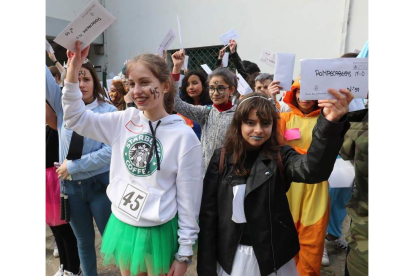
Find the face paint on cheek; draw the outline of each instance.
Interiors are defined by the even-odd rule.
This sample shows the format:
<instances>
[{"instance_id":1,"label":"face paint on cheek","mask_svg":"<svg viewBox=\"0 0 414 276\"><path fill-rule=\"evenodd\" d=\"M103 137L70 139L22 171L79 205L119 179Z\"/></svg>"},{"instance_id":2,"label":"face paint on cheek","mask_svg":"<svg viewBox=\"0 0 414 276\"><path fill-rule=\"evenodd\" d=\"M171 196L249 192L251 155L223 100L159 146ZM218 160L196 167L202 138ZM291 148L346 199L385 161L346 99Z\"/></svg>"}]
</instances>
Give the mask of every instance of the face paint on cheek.
<instances>
[{"instance_id":1,"label":"face paint on cheek","mask_svg":"<svg viewBox=\"0 0 414 276\"><path fill-rule=\"evenodd\" d=\"M153 89L150 88L150 93L154 96L154 100L155 99L160 97L160 92L157 91L158 87L156 87Z\"/></svg>"},{"instance_id":2,"label":"face paint on cheek","mask_svg":"<svg viewBox=\"0 0 414 276\"><path fill-rule=\"evenodd\" d=\"M78 74L78 77L82 75L84 76L82 77L86 77L86 71L82 70L80 70Z\"/></svg>"}]
</instances>

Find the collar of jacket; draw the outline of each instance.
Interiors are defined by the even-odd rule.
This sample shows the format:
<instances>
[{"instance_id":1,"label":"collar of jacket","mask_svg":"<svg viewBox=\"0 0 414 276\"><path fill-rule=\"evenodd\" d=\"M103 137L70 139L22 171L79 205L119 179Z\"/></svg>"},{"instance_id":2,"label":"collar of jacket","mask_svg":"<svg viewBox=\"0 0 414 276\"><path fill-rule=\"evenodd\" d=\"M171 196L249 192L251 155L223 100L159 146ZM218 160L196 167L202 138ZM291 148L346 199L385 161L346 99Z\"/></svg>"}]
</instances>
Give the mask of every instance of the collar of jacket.
<instances>
[{"instance_id":1,"label":"collar of jacket","mask_svg":"<svg viewBox=\"0 0 414 276\"><path fill-rule=\"evenodd\" d=\"M251 192L259 187L269 180L273 176L275 171L273 162L269 162L269 167L263 161L271 160L264 155L263 151L261 151L252 168L246 182L246 186L245 197ZM231 167L231 171L229 173L226 177L226 181L230 182L233 178L233 176L240 177L235 175L233 168L234 161L233 160L233 154L230 154L227 159L228 163Z\"/></svg>"}]
</instances>

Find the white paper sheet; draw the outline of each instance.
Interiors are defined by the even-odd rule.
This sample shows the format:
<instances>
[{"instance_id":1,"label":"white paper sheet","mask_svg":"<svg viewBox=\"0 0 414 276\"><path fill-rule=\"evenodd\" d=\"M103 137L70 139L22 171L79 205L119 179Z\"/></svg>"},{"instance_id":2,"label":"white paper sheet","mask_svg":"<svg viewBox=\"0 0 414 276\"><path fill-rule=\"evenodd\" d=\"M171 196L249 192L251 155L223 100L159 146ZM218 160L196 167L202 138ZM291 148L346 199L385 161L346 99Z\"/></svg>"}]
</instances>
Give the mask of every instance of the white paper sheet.
<instances>
[{"instance_id":1,"label":"white paper sheet","mask_svg":"<svg viewBox=\"0 0 414 276\"><path fill-rule=\"evenodd\" d=\"M246 219L244 211L244 204L245 192L246 184L243 184L239 185L233 186L233 204L232 202L233 207L232 220L236 223L246 223Z\"/></svg>"},{"instance_id":2,"label":"white paper sheet","mask_svg":"<svg viewBox=\"0 0 414 276\"><path fill-rule=\"evenodd\" d=\"M237 75L238 79L238 85L237 90L241 95L245 95L250 93L253 92L253 91L244 78L238 73Z\"/></svg>"},{"instance_id":3,"label":"white paper sheet","mask_svg":"<svg viewBox=\"0 0 414 276\"><path fill-rule=\"evenodd\" d=\"M181 87L182 85L182 83L184 76L183 74L180 74L180 78L178 82L178 87Z\"/></svg>"},{"instance_id":4,"label":"white paper sheet","mask_svg":"<svg viewBox=\"0 0 414 276\"><path fill-rule=\"evenodd\" d=\"M234 29L232 30L231 30L220 36L220 40L222 41L223 45L227 45L228 44L230 39L234 39L234 40L238 39L239 36L238 35Z\"/></svg>"},{"instance_id":5,"label":"white paper sheet","mask_svg":"<svg viewBox=\"0 0 414 276\"><path fill-rule=\"evenodd\" d=\"M178 30L179 34L179 39L181 47L181 49L184 49L182 39L181 31L181 27L178 14L177 15Z\"/></svg>"},{"instance_id":6,"label":"white paper sheet","mask_svg":"<svg viewBox=\"0 0 414 276\"><path fill-rule=\"evenodd\" d=\"M208 75L212 73L212 71L207 64L202 64L201 66L203 69Z\"/></svg>"},{"instance_id":7,"label":"white paper sheet","mask_svg":"<svg viewBox=\"0 0 414 276\"><path fill-rule=\"evenodd\" d=\"M278 80L280 81L280 85L283 86L282 92L283 91L289 91L291 87L292 83L294 66L295 60L295 54L289 53L276 53L276 61L274 71L274 80Z\"/></svg>"},{"instance_id":8,"label":"white paper sheet","mask_svg":"<svg viewBox=\"0 0 414 276\"><path fill-rule=\"evenodd\" d=\"M187 55L185 55L185 59L183 64L181 68L183 70L187 70L188 68L189 56Z\"/></svg>"},{"instance_id":9,"label":"white paper sheet","mask_svg":"<svg viewBox=\"0 0 414 276\"><path fill-rule=\"evenodd\" d=\"M276 54L271 52L264 49L262 49L259 59L265 63L273 68L275 67L276 58Z\"/></svg>"},{"instance_id":10,"label":"white paper sheet","mask_svg":"<svg viewBox=\"0 0 414 276\"><path fill-rule=\"evenodd\" d=\"M364 100L362 99L353 99L349 105L349 112L357 111L359 110L366 109L365 105L364 104Z\"/></svg>"},{"instance_id":11,"label":"white paper sheet","mask_svg":"<svg viewBox=\"0 0 414 276\"><path fill-rule=\"evenodd\" d=\"M106 29L114 22L116 18L111 14L100 4L96 0L92 0L83 11L53 40L57 43L70 51L75 52L75 46L77 40L81 41L82 50L89 45Z\"/></svg>"},{"instance_id":12,"label":"white paper sheet","mask_svg":"<svg viewBox=\"0 0 414 276\"><path fill-rule=\"evenodd\" d=\"M341 158L337 158L333 170L328 180L330 187L335 188L339 188L352 187L354 180L355 176L355 172L354 167L350 161L346 161Z\"/></svg>"},{"instance_id":13,"label":"white paper sheet","mask_svg":"<svg viewBox=\"0 0 414 276\"><path fill-rule=\"evenodd\" d=\"M330 88L338 89L343 88L349 89L353 93L355 98L366 98L368 90L368 58L336 58L334 59L309 59L301 60L301 87L300 98L304 100L331 99L334 97L327 91Z\"/></svg>"},{"instance_id":14,"label":"white paper sheet","mask_svg":"<svg viewBox=\"0 0 414 276\"><path fill-rule=\"evenodd\" d=\"M225 52L225 54L223 56L222 63L223 67L228 67L229 57L229 52Z\"/></svg>"},{"instance_id":15,"label":"white paper sheet","mask_svg":"<svg viewBox=\"0 0 414 276\"><path fill-rule=\"evenodd\" d=\"M162 58L163 56L163 52L164 50L168 50L171 43L175 40L176 36L175 31L174 33L173 29L170 29L165 37L160 44L158 49L158 53Z\"/></svg>"},{"instance_id":16,"label":"white paper sheet","mask_svg":"<svg viewBox=\"0 0 414 276\"><path fill-rule=\"evenodd\" d=\"M46 38L46 51L50 52L50 53L54 54L54 50L53 49L49 42L48 42Z\"/></svg>"}]
</instances>

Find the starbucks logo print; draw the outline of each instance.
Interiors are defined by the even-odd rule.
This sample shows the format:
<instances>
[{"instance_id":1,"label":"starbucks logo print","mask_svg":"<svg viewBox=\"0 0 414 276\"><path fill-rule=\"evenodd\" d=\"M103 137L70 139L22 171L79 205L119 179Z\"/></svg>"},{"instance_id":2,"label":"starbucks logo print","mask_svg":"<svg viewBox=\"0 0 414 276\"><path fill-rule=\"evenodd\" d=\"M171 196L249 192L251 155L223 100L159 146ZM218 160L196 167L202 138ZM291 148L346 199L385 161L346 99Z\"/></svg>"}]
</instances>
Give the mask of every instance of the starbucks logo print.
<instances>
[{"instance_id":1,"label":"starbucks logo print","mask_svg":"<svg viewBox=\"0 0 414 276\"><path fill-rule=\"evenodd\" d=\"M148 176L153 174L157 169L157 163L156 158L155 149L152 150L154 151L150 162L148 174L146 171L147 166L148 158L150 154L151 145L153 140L152 136L148 133L144 133L130 138L126 142L124 149L124 161L127 168L130 173L135 176ZM160 162L162 162L163 150L162 145L158 139L156 139L158 154L160 158Z\"/></svg>"},{"instance_id":2,"label":"starbucks logo print","mask_svg":"<svg viewBox=\"0 0 414 276\"><path fill-rule=\"evenodd\" d=\"M131 161L135 166L143 168L144 167L146 167L147 161L149 154L150 146L145 145L147 144L138 145L140 144L135 144L130 150L130 157Z\"/></svg>"}]
</instances>

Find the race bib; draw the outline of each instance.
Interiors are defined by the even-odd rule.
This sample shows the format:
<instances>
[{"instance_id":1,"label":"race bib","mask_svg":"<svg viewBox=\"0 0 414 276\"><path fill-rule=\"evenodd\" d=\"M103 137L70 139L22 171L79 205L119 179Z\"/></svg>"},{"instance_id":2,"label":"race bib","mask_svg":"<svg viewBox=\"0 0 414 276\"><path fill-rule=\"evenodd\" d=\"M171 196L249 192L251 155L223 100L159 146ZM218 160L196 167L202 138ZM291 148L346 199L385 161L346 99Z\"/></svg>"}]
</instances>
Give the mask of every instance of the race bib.
<instances>
[{"instance_id":1,"label":"race bib","mask_svg":"<svg viewBox=\"0 0 414 276\"><path fill-rule=\"evenodd\" d=\"M149 193L141 189L139 189L129 184L128 184L125 189L122 196L119 201L118 208L136 220L139 221L142 211L146 203Z\"/></svg>"}]
</instances>

